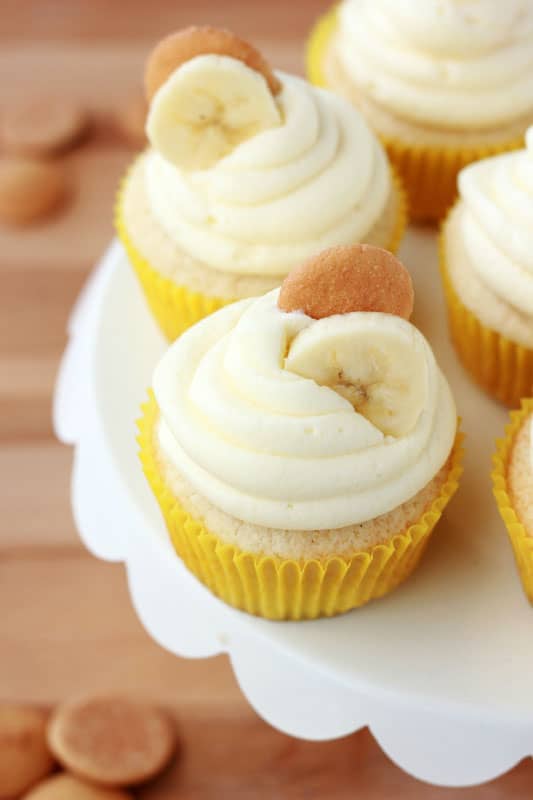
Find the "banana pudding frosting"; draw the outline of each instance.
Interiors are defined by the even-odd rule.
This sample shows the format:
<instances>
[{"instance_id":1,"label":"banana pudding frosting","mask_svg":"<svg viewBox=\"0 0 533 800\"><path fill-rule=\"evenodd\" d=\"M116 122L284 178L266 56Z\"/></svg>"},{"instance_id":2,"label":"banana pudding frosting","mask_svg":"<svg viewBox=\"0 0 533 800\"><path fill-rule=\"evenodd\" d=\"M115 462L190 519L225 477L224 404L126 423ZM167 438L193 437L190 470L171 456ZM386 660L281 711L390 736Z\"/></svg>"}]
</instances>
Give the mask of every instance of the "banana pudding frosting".
<instances>
[{"instance_id":1,"label":"banana pudding frosting","mask_svg":"<svg viewBox=\"0 0 533 800\"><path fill-rule=\"evenodd\" d=\"M334 248L297 272L298 294L292 275L287 285L260 298L248 299L223 309L186 332L169 350L156 369L152 386L161 415L156 435L162 455L204 499L234 518L254 525L287 530L331 530L368 521L399 507L421 491L447 462L456 435L457 419L451 392L423 335L404 317L381 310L339 310L337 289L341 285L355 309L364 308L375 265L394 257L361 245L357 248ZM395 304L398 294L404 315L408 316L413 306L408 294L412 289L398 266L398 279L388 279L385 291ZM311 275L315 286L319 269L323 280L319 294L322 311L310 309L314 317L300 309L306 305L305 277ZM341 269L350 263L351 285ZM327 309L328 297L334 296L334 307ZM379 298L372 305L380 309Z\"/></svg>"},{"instance_id":2,"label":"banana pudding frosting","mask_svg":"<svg viewBox=\"0 0 533 800\"><path fill-rule=\"evenodd\" d=\"M152 311L169 339L174 338L196 320L234 300L260 295L278 286L291 268L325 248L362 241L397 250L406 224L406 200L400 180L390 166L383 148L358 111L348 102L297 77L271 69L257 50L230 32L207 27L180 30L158 44L148 60L145 79L149 108L146 129L150 147L135 161L120 192L117 213L117 229Z\"/></svg>"},{"instance_id":3,"label":"banana pudding frosting","mask_svg":"<svg viewBox=\"0 0 533 800\"><path fill-rule=\"evenodd\" d=\"M339 31L335 49L344 72L379 105L392 111L399 117L424 126L434 126L452 131L492 129L533 115L533 95L531 89L531 78L533 71L533 5L527 0L482 0L426 0L422 3L412 0L344 0L339 9Z\"/></svg>"},{"instance_id":4,"label":"banana pudding frosting","mask_svg":"<svg viewBox=\"0 0 533 800\"><path fill-rule=\"evenodd\" d=\"M485 325L529 349L533 349L533 127L528 130L524 149L482 160L465 168L459 175L459 200L449 217L444 230L448 269L451 280L462 301Z\"/></svg>"},{"instance_id":5,"label":"banana pudding frosting","mask_svg":"<svg viewBox=\"0 0 533 800\"><path fill-rule=\"evenodd\" d=\"M347 244L361 239L376 224L391 195L391 174L384 152L364 121L344 100L285 73L277 73L281 86L275 98L263 77L238 59L210 54L196 57L175 71L153 98L146 129L154 150L146 156L144 168L149 207L154 217L179 248L205 264L222 272L282 276L305 257L334 244Z\"/></svg>"}]
</instances>

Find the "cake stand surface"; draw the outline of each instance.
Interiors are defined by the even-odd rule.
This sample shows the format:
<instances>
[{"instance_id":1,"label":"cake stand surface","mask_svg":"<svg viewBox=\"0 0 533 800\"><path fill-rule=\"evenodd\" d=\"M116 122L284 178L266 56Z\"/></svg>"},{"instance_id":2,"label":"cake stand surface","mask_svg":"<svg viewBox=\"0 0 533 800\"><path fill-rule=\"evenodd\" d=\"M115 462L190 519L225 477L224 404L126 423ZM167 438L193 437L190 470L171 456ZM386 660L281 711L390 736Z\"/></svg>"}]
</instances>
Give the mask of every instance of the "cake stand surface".
<instances>
[{"instance_id":1,"label":"cake stand surface","mask_svg":"<svg viewBox=\"0 0 533 800\"><path fill-rule=\"evenodd\" d=\"M440 523L420 568L405 585L388 597L340 617L309 622L270 622L233 610L211 595L185 568L171 548L159 510L143 476L137 456L135 421L150 384L152 369L166 345L151 318L120 244L113 242L82 293L69 323L69 341L58 376L54 412L56 433L62 441L75 446L72 486L73 511L80 535L91 552L102 559L125 562L133 604L148 633L164 647L181 656L199 658L227 652L244 695L264 719L286 733L306 739L329 739L345 735L367 724L385 752L406 771L423 780L442 785L469 785L494 778L533 752L533 613L523 596L504 529L491 494L490 469L495 437L501 436L508 414L474 387L456 360L448 340L437 268L435 235L431 231L409 230L400 255L413 273L417 296L414 320L429 338L454 391L467 436L464 476L459 490Z\"/></svg>"}]
</instances>

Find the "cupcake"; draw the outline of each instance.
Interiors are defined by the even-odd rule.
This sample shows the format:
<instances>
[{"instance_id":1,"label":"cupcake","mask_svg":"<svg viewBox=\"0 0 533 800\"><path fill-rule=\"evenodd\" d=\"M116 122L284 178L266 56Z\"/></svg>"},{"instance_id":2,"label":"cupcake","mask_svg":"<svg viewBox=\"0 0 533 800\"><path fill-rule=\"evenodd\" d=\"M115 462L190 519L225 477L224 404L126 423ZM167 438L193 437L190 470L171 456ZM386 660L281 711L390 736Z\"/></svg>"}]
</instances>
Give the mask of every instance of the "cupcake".
<instances>
[{"instance_id":1,"label":"cupcake","mask_svg":"<svg viewBox=\"0 0 533 800\"><path fill-rule=\"evenodd\" d=\"M451 334L455 347L462 362L478 383L495 398L511 406L518 406L521 397L530 396L533 385L533 127L527 132L527 148L489 158L463 168L459 176L459 198L444 223L441 240L441 270L445 288Z\"/></svg>"},{"instance_id":2,"label":"cupcake","mask_svg":"<svg viewBox=\"0 0 533 800\"><path fill-rule=\"evenodd\" d=\"M390 158L403 179L408 193L410 213L415 220L436 220L442 218L455 199L457 173L465 165L486 156L519 147L526 129L533 121L533 4L528 0L461 0L344 0L317 24L311 36L308 49L308 74L313 83L333 89L353 102L364 114L385 145Z\"/></svg>"},{"instance_id":3,"label":"cupcake","mask_svg":"<svg viewBox=\"0 0 533 800\"><path fill-rule=\"evenodd\" d=\"M165 334L171 340L201 317L234 300L260 295L278 286L291 268L325 247L362 241L396 250L406 223L404 196L383 149L360 114L344 100L289 74L273 73L258 51L229 32L208 28L188 28L165 39L154 49L146 67L146 89L150 104L146 130L151 145L129 171L118 198L117 230L138 276L151 309Z\"/></svg>"},{"instance_id":4,"label":"cupcake","mask_svg":"<svg viewBox=\"0 0 533 800\"><path fill-rule=\"evenodd\" d=\"M410 274L389 252L366 244L331 248L293 270L279 289L229 305L193 326L172 344L155 369L152 392L139 423L141 461L148 480L159 503L176 552L187 566L214 594L236 608L270 619L308 619L342 613L390 592L412 573L446 504L457 489L461 457L455 405L448 385L424 336L408 321L414 303Z\"/></svg>"},{"instance_id":5,"label":"cupcake","mask_svg":"<svg viewBox=\"0 0 533 800\"><path fill-rule=\"evenodd\" d=\"M506 437L497 443L497 451L494 457L493 483L494 493L499 510L506 526L513 549L519 574L521 578L524 590L530 602L533 603L533 414L533 399L522 399L521 410L511 412L511 421L506 430Z\"/></svg>"}]
</instances>

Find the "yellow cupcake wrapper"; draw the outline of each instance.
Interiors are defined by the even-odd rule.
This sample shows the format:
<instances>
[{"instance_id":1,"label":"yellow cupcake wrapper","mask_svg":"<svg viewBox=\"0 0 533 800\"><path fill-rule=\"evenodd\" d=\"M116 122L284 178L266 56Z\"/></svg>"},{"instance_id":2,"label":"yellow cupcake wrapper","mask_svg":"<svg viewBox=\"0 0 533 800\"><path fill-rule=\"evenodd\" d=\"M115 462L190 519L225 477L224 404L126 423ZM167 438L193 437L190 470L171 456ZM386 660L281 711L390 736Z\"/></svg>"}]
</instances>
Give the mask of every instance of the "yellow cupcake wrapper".
<instances>
[{"instance_id":1,"label":"yellow cupcake wrapper","mask_svg":"<svg viewBox=\"0 0 533 800\"><path fill-rule=\"evenodd\" d=\"M148 305L153 315L167 339L173 341L190 326L233 300L209 296L177 284L157 271L134 245L128 233L123 214L123 195L129 172L123 179L117 195L115 210L115 226L117 234L126 252L143 290Z\"/></svg>"},{"instance_id":2,"label":"yellow cupcake wrapper","mask_svg":"<svg viewBox=\"0 0 533 800\"><path fill-rule=\"evenodd\" d=\"M397 139L380 136L390 159L400 175L406 188L412 221L437 221L443 219L457 197L457 178L459 171L472 162L501 153L520 148L523 144L523 137L505 141L498 145L455 149L425 145L408 144Z\"/></svg>"},{"instance_id":3,"label":"yellow cupcake wrapper","mask_svg":"<svg viewBox=\"0 0 533 800\"><path fill-rule=\"evenodd\" d=\"M492 473L493 491L499 511L507 529L524 591L530 603L533 604L533 537L529 536L524 526L518 517L513 507L510 488L508 481L508 467L515 439L521 427L527 418L533 411L533 398L522 399L520 410L511 412L510 421L505 430L505 437L496 442L496 452L493 458L493 469Z\"/></svg>"},{"instance_id":4,"label":"yellow cupcake wrapper","mask_svg":"<svg viewBox=\"0 0 533 800\"><path fill-rule=\"evenodd\" d=\"M124 247L138 278L151 311L163 332L169 341L173 341L188 328L204 317L239 298L222 298L210 296L178 285L171 279L164 276L153 267L134 245L128 233L123 214L122 203L124 190L128 177L127 173L119 189L115 210L115 225L118 236ZM398 199L397 217L388 250L397 253L408 221L408 213L406 195L401 180L392 168L391 175Z\"/></svg>"},{"instance_id":5,"label":"yellow cupcake wrapper","mask_svg":"<svg viewBox=\"0 0 533 800\"><path fill-rule=\"evenodd\" d=\"M338 13L337 4L335 4L324 14L320 17L314 25L309 35L306 47L306 69L308 80L315 85L324 88L328 88L327 79L323 67L324 57L328 49L331 40L336 31L338 23L337 19Z\"/></svg>"},{"instance_id":6,"label":"yellow cupcake wrapper","mask_svg":"<svg viewBox=\"0 0 533 800\"><path fill-rule=\"evenodd\" d=\"M330 557L323 559L287 559L253 554L223 542L183 509L163 478L154 444L154 428L160 412L151 391L148 400L142 407L143 415L138 422L140 457L144 472L161 509L174 548L189 570L217 596L230 605L254 615L276 620L312 619L342 613L389 593L409 576L418 564L429 538L445 507L455 492L462 472L463 435L458 432L452 453L449 474L437 497L417 522L387 542L358 552L351 557Z\"/></svg>"},{"instance_id":7,"label":"yellow cupcake wrapper","mask_svg":"<svg viewBox=\"0 0 533 800\"><path fill-rule=\"evenodd\" d=\"M416 144L385 135L376 130L392 163L401 177L407 192L411 219L417 221L442 219L453 203L457 194L457 176L459 171L468 164L489 156L523 147L523 136L513 137L494 144L475 147L446 147ZM330 11L320 18L312 30L308 41L306 59L309 80L317 86L327 87L327 81L323 66L324 58L337 27L337 9L335 5Z\"/></svg>"},{"instance_id":8,"label":"yellow cupcake wrapper","mask_svg":"<svg viewBox=\"0 0 533 800\"><path fill-rule=\"evenodd\" d=\"M408 223L410 210L406 191L402 180L394 166L390 164L391 178L398 200L397 214L394 229L387 249L394 254L398 252Z\"/></svg>"},{"instance_id":9,"label":"yellow cupcake wrapper","mask_svg":"<svg viewBox=\"0 0 533 800\"><path fill-rule=\"evenodd\" d=\"M446 262L445 239L446 219L442 226L439 239L439 254L440 268L447 306L448 320L451 337L460 360L478 384L497 400L513 408L518 405L522 397L530 395L533 387L533 350L524 347L506 338L497 332L485 326L474 313L464 306L453 285Z\"/></svg>"}]
</instances>

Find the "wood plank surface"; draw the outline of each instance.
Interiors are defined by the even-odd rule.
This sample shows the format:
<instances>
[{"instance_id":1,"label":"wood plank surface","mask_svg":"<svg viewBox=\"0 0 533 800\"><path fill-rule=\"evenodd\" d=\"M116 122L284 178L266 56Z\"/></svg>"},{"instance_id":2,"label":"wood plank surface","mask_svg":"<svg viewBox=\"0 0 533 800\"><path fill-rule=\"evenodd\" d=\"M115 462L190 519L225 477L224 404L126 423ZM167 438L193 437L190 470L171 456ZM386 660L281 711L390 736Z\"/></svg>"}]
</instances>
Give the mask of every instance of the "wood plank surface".
<instances>
[{"instance_id":1,"label":"wood plank surface","mask_svg":"<svg viewBox=\"0 0 533 800\"><path fill-rule=\"evenodd\" d=\"M0 11L0 114L21 96L36 97L52 92L84 104L95 120L90 138L63 160L72 185L73 199L63 216L23 232L0 229L0 473L2 508L0 519L0 699L53 703L83 691L119 689L158 698L175 710L183 742L181 757L160 780L139 792L139 797L163 800L174 798L364 798L368 800L439 800L445 798L496 800L528 797L533 787L533 766L529 759L503 777L483 787L453 791L426 786L403 774L384 756L367 730L329 744L301 742L276 732L256 717L241 695L226 657L195 661L178 659L158 647L145 633L132 610L123 567L93 560L76 537L68 499L72 453L54 440L51 424L51 396L69 310L90 269L112 236L112 205L117 184L133 154L118 135L113 116L140 84L142 63L151 45L168 30L193 22L223 24L253 39L277 67L299 72L303 70L302 44L306 31L327 2L314 0L304 2L227 0L133 0L126 2L103 0L3 0Z\"/></svg>"}]
</instances>

